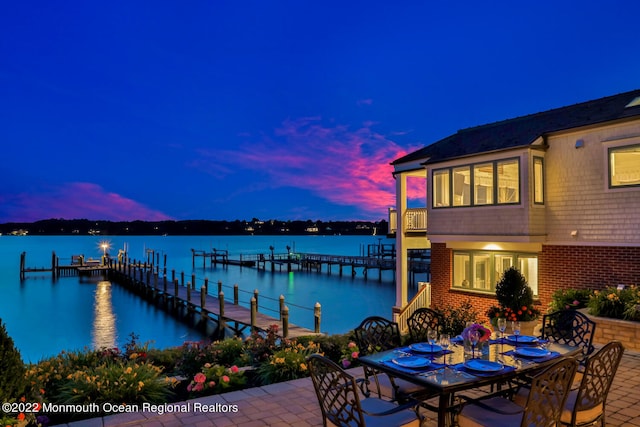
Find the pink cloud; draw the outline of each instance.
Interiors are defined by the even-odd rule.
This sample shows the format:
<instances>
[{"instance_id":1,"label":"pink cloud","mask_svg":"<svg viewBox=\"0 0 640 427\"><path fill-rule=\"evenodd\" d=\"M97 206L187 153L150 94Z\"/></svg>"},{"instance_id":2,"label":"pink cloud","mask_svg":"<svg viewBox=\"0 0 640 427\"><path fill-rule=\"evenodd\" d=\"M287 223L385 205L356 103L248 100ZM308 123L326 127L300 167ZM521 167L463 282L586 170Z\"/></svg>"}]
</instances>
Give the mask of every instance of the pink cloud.
<instances>
[{"instance_id":1,"label":"pink cloud","mask_svg":"<svg viewBox=\"0 0 640 427\"><path fill-rule=\"evenodd\" d=\"M158 211L152 210L141 204L118 194L105 191L101 186L92 183L82 182L75 182L50 190L36 190L26 194L19 194L12 196L5 195L5 200L9 202L10 208L6 210L8 218L2 219L7 222L27 222L52 218L105 220L118 221L144 220L151 221L169 220L173 218Z\"/></svg>"},{"instance_id":2,"label":"pink cloud","mask_svg":"<svg viewBox=\"0 0 640 427\"><path fill-rule=\"evenodd\" d=\"M235 168L250 169L267 176L267 185L273 188L282 187L293 187L307 190L335 204L355 206L366 212L378 215L385 215L388 208L395 205L395 181L392 176L393 168L389 162L406 154L407 150L372 129L373 123L367 122L358 129L353 130L346 126L336 125L330 127L323 124L319 117L308 117L286 121L274 133L273 137L264 137L261 141L247 143L236 151L216 152L214 157L225 164L220 164L220 170ZM412 190L411 197L424 198L424 187Z\"/></svg>"}]
</instances>

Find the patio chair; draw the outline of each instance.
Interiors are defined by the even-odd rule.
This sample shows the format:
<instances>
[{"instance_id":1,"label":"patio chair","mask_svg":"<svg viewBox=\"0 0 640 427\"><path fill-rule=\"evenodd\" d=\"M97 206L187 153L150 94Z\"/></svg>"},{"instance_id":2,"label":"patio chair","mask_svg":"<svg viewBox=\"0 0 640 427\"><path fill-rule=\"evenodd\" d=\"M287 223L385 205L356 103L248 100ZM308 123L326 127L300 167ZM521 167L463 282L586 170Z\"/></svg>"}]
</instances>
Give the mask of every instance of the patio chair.
<instances>
[{"instance_id":1,"label":"patio chair","mask_svg":"<svg viewBox=\"0 0 640 427\"><path fill-rule=\"evenodd\" d=\"M580 386L570 392L560 419L561 423L565 425L576 426L592 425L599 421L601 426L605 427L605 407L608 393L621 360L624 350L623 345L618 341L612 341L604 346L598 351L587 359Z\"/></svg>"},{"instance_id":2,"label":"patio chair","mask_svg":"<svg viewBox=\"0 0 640 427\"><path fill-rule=\"evenodd\" d=\"M366 317L354 330L355 339L361 355L368 355L383 351L390 350L401 346L401 337L397 323L379 316ZM392 399L401 401L408 396L425 394L425 389L413 383L387 375L369 367L363 366L365 381L361 386L363 392L368 398L374 386L379 399L384 396ZM425 398L431 397L429 393Z\"/></svg>"},{"instance_id":3,"label":"patio chair","mask_svg":"<svg viewBox=\"0 0 640 427\"><path fill-rule=\"evenodd\" d=\"M596 324L581 312L574 310L560 310L543 316L542 329L541 335L543 339L547 339L553 342L580 347L582 350L582 354L576 358L583 366L589 355L594 352L593 340Z\"/></svg>"},{"instance_id":4,"label":"patio chair","mask_svg":"<svg viewBox=\"0 0 640 427\"><path fill-rule=\"evenodd\" d=\"M329 359L318 354L312 354L307 360L312 380L322 413L324 426L347 426L351 427L378 426L420 426L420 419L416 406L419 402L411 400L401 405L385 400L373 397L361 399L355 378L347 373L338 365Z\"/></svg>"},{"instance_id":5,"label":"patio chair","mask_svg":"<svg viewBox=\"0 0 640 427\"><path fill-rule=\"evenodd\" d=\"M457 418L459 427L482 426L500 427L527 426L538 426L543 427L554 426L558 423L570 389L578 364L574 358L563 358L532 378L531 390L523 407L504 397L489 397L482 399L473 399L462 397L469 402L464 404Z\"/></svg>"},{"instance_id":6,"label":"patio chair","mask_svg":"<svg viewBox=\"0 0 640 427\"><path fill-rule=\"evenodd\" d=\"M428 331L431 329L436 329L439 333L443 323L443 321L440 314L436 311L430 308L422 307L415 310L407 320L407 325L409 332L411 343L428 342Z\"/></svg>"}]
</instances>

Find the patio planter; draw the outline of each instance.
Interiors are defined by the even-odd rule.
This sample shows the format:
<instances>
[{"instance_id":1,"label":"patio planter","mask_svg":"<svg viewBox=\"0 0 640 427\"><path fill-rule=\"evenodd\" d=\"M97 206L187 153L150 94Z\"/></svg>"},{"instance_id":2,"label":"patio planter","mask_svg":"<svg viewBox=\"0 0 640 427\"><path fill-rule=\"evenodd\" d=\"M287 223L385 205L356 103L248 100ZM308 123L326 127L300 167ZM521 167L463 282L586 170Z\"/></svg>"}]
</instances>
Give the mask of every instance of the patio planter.
<instances>
[{"instance_id":1,"label":"patio planter","mask_svg":"<svg viewBox=\"0 0 640 427\"><path fill-rule=\"evenodd\" d=\"M617 340L622 342L626 350L640 351L640 322L593 316L589 314L584 309L583 313L596 323L594 338L594 343L602 345L614 340Z\"/></svg>"}]
</instances>

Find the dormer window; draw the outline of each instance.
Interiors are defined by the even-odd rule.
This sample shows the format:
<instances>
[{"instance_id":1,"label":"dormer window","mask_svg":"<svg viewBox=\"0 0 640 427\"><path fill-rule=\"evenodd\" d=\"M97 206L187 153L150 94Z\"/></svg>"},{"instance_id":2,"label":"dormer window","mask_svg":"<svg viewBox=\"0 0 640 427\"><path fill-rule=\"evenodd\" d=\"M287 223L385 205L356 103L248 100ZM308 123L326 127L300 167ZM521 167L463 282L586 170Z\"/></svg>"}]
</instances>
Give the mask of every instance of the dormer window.
<instances>
[{"instance_id":1,"label":"dormer window","mask_svg":"<svg viewBox=\"0 0 640 427\"><path fill-rule=\"evenodd\" d=\"M625 108L636 107L636 106L640 106L640 97L636 97L629 103L625 106Z\"/></svg>"}]
</instances>

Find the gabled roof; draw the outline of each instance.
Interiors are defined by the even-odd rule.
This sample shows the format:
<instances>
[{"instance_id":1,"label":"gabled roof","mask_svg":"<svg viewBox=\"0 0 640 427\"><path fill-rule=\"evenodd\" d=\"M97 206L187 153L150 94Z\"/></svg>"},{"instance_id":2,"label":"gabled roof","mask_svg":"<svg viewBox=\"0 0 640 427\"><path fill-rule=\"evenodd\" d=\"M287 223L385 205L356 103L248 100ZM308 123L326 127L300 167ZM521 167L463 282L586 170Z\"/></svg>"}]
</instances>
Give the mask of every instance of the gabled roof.
<instances>
[{"instance_id":1,"label":"gabled roof","mask_svg":"<svg viewBox=\"0 0 640 427\"><path fill-rule=\"evenodd\" d=\"M637 116L640 116L640 105L633 105L634 100L640 96L640 89L633 91L516 118L461 130L456 133L425 147L393 161L392 165L423 160L427 163L435 163L455 158L488 152L530 145L540 137L550 133Z\"/></svg>"}]
</instances>

